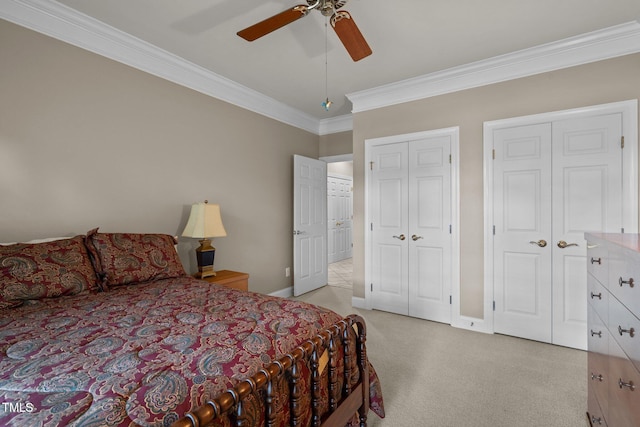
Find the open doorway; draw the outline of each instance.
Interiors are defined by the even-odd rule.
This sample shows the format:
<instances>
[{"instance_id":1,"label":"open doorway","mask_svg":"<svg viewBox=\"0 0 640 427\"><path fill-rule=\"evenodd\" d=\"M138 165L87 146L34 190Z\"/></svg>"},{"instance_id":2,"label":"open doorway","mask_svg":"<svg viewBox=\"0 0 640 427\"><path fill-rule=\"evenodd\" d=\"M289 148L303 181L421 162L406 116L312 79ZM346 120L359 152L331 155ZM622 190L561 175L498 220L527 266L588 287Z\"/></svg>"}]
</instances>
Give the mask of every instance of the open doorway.
<instances>
[{"instance_id":1,"label":"open doorway","mask_svg":"<svg viewBox=\"0 0 640 427\"><path fill-rule=\"evenodd\" d=\"M353 166L352 155L326 157L321 160L327 161L327 198L328 258L328 285L351 289L353 284L352 239L353 204Z\"/></svg>"}]
</instances>

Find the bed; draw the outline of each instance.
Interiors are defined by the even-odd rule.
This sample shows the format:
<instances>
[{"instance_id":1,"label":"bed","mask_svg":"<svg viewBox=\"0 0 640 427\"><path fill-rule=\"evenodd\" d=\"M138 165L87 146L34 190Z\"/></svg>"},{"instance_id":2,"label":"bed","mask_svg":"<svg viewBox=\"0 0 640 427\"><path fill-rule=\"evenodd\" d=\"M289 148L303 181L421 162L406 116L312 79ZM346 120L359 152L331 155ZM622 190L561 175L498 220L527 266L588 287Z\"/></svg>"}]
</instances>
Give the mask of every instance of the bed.
<instances>
[{"instance_id":1,"label":"bed","mask_svg":"<svg viewBox=\"0 0 640 427\"><path fill-rule=\"evenodd\" d=\"M378 378L366 355L366 324L359 315L343 318L330 310L297 301L235 290L198 280L186 274L175 251L173 237L159 234L100 233L95 229L86 235L40 243L0 246L0 425L31 426L321 426L366 425L369 409L381 417L385 416Z\"/></svg>"}]
</instances>

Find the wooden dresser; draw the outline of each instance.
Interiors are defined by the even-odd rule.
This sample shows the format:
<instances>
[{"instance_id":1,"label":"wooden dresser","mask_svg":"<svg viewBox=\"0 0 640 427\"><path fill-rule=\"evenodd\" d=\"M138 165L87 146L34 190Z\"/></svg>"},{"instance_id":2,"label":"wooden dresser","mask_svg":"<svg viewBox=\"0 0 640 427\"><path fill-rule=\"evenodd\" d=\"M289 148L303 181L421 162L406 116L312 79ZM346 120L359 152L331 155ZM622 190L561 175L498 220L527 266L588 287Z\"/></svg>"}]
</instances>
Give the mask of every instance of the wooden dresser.
<instances>
[{"instance_id":1,"label":"wooden dresser","mask_svg":"<svg viewBox=\"0 0 640 427\"><path fill-rule=\"evenodd\" d=\"M585 235L588 245L587 257L588 311L588 409L587 416L592 427L604 426L613 427L636 427L640 425L640 234L608 234L588 233Z\"/></svg>"},{"instance_id":2,"label":"wooden dresser","mask_svg":"<svg viewBox=\"0 0 640 427\"><path fill-rule=\"evenodd\" d=\"M246 273L228 270L221 270L216 272L216 276L210 276L203 279L203 280L230 288L232 288L244 291L248 291L248 286L249 274Z\"/></svg>"}]
</instances>

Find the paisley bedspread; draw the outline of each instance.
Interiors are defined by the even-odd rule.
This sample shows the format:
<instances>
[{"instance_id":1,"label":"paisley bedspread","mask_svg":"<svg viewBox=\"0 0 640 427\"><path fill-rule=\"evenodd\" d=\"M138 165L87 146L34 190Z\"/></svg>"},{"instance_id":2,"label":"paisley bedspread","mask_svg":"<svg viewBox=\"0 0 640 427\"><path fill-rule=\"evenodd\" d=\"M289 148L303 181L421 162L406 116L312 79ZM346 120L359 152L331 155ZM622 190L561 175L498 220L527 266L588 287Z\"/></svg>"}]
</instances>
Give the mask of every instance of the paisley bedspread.
<instances>
[{"instance_id":1,"label":"paisley bedspread","mask_svg":"<svg viewBox=\"0 0 640 427\"><path fill-rule=\"evenodd\" d=\"M332 311L300 302L229 289L185 276L114 288L108 292L75 295L25 302L21 307L0 311L0 425L31 426L167 426L177 419L296 347L342 318ZM371 409L383 417L382 399L375 371L371 369Z\"/></svg>"}]
</instances>

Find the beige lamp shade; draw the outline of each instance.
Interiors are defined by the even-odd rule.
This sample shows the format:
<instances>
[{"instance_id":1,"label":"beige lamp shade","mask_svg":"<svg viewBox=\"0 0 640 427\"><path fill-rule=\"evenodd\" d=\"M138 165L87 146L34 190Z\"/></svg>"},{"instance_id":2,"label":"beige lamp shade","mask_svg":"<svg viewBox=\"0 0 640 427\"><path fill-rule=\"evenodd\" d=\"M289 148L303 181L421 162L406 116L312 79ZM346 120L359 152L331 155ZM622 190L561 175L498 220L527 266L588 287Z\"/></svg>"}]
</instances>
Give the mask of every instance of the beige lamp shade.
<instances>
[{"instance_id":1,"label":"beige lamp shade","mask_svg":"<svg viewBox=\"0 0 640 427\"><path fill-rule=\"evenodd\" d=\"M220 208L218 204L210 204L206 201L203 203L192 204L190 216L183 232L181 236L201 239L217 237L223 237L227 235L221 219Z\"/></svg>"}]
</instances>

